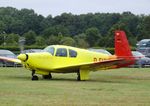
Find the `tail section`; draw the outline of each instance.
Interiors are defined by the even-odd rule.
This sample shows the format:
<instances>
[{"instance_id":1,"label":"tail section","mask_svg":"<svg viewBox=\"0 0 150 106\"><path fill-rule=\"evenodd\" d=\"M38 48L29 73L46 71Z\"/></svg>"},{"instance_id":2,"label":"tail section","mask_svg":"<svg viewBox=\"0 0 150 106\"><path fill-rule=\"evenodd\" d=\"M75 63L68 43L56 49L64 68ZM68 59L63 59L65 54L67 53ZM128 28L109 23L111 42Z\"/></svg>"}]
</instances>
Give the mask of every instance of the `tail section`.
<instances>
[{"instance_id":1,"label":"tail section","mask_svg":"<svg viewBox=\"0 0 150 106\"><path fill-rule=\"evenodd\" d=\"M117 30L119 31L115 31L115 55L119 58L124 58L126 62L123 64L121 65L126 66L133 64L134 64L134 58L131 52L130 46L127 39L125 32L123 31Z\"/></svg>"}]
</instances>

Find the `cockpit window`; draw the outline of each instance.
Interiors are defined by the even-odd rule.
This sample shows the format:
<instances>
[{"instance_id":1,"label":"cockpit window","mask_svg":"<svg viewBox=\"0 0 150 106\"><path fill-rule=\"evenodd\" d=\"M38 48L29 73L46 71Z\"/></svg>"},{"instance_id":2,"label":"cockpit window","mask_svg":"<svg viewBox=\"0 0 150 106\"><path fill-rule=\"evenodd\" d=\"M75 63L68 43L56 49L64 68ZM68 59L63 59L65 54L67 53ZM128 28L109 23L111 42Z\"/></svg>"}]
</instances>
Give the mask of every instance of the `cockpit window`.
<instances>
[{"instance_id":1,"label":"cockpit window","mask_svg":"<svg viewBox=\"0 0 150 106\"><path fill-rule=\"evenodd\" d=\"M55 48L53 47L47 47L43 50L46 52L48 52L52 54L53 56L54 54L54 52Z\"/></svg>"},{"instance_id":2,"label":"cockpit window","mask_svg":"<svg viewBox=\"0 0 150 106\"><path fill-rule=\"evenodd\" d=\"M56 56L65 57L67 57L67 49L63 48L58 48L56 52Z\"/></svg>"},{"instance_id":3,"label":"cockpit window","mask_svg":"<svg viewBox=\"0 0 150 106\"><path fill-rule=\"evenodd\" d=\"M76 57L77 56L77 52L73 50L69 49L69 56L72 57Z\"/></svg>"}]
</instances>

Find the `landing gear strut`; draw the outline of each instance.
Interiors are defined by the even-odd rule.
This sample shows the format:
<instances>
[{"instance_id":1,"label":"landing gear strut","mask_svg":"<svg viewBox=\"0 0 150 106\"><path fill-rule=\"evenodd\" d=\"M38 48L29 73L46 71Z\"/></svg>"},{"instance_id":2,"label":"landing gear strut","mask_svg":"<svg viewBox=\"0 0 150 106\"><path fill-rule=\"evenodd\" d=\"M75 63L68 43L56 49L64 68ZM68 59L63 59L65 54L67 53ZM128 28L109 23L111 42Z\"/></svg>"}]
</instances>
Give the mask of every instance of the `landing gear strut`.
<instances>
[{"instance_id":1,"label":"landing gear strut","mask_svg":"<svg viewBox=\"0 0 150 106\"><path fill-rule=\"evenodd\" d=\"M43 79L52 79L52 76L50 72L49 75L43 75Z\"/></svg>"},{"instance_id":2,"label":"landing gear strut","mask_svg":"<svg viewBox=\"0 0 150 106\"><path fill-rule=\"evenodd\" d=\"M34 75L35 74L35 70L32 70L32 79L33 81L38 80L38 76Z\"/></svg>"},{"instance_id":3,"label":"landing gear strut","mask_svg":"<svg viewBox=\"0 0 150 106\"><path fill-rule=\"evenodd\" d=\"M78 77L77 78L78 81L84 81L89 80L89 70L80 69L77 73Z\"/></svg>"},{"instance_id":4,"label":"landing gear strut","mask_svg":"<svg viewBox=\"0 0 150 106\"><path fill-rule=\"evenodd\" d=\"M82 80L80 78L80 72L77 72L77 81L78 81Z\"/></svg>"}]
</instances>

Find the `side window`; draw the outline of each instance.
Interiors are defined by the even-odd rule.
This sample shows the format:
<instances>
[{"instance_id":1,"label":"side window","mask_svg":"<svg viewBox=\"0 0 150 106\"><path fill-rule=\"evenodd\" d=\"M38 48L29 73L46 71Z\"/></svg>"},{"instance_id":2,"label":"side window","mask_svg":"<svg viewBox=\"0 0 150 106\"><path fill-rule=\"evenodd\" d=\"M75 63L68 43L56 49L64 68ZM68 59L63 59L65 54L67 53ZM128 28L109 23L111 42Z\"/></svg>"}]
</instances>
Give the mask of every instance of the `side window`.
<instances>
[{"instance_id":1,"label":"side window","mask_svg":"<svg viewBox=\"0 0 150 106\"><path fill-rule=\"evenodd\" d=\"M67 49L63 48L58 48L56 52L56 56L65 57L67 57Z\"/></svg>"},{"instance_id":2,"label":"side window","mask_svg":"<svg viewBox=\"0 0 150 106\"><path fill-rule=\"evenodd\" d=\"M77 52L73 50L69 49L69 57L77 57Z\"/></svg>"}]
</instances>

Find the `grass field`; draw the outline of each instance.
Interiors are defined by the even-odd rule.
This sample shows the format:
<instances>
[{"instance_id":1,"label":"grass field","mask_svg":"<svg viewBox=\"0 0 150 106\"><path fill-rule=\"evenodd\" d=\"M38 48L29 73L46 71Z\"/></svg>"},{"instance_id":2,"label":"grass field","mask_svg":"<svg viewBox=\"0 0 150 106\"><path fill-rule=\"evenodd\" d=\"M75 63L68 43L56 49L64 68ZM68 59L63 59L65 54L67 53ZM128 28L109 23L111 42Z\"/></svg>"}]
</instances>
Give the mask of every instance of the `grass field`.
<instances>
[{"instance_id":1,"label":"grass field","mask_svg":"<svg viewBox=\"0 0 150 106\"><path fill-rule=\"evenodd\" d=\"M128 68L118 69L110 71L92 72L90 74L90 81L76 81L77 74L53 74L53 80L44 80L40 77L39 81L31 81L31 72L25 69L21 68L0 68L0 106L92 106L146 106L150 106L150 68Z\"/></svg>"}]
</instances>

